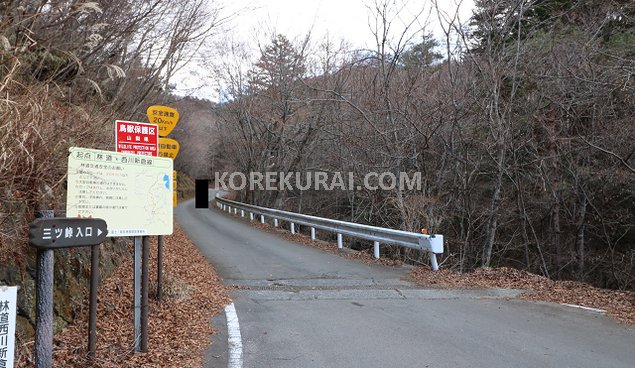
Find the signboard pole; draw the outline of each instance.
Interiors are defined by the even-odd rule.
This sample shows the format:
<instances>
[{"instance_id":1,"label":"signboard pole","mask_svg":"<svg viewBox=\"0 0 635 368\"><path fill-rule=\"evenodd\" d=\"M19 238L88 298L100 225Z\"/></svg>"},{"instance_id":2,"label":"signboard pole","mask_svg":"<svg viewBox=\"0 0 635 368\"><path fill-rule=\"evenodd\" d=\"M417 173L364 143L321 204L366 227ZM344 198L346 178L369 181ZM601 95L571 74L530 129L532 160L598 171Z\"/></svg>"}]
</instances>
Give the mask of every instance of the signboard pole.
<instances>
[{"instance_id":1,"label":"signboard pole","mask_svg":"<svg viewBox=\"0 0 635 368\"><path fill-rule=\"evenodd\" d=\"M53 324L53 304L54 282L54 251L51 249L37 249L37 275L36 298L36 327L35 350L35 368L47 368L52 367ZM46 218L50 218L54 217L54 211L50 210L45 210L36 212L36 217Z\"/></svg>"},{"instance_id":2,"label":"signboard pole","mask_svg":"<svg viewBox=\"0 0 635 368\"><path fill-rule=\"evenodd\" d=\"M162 272L163 266L162 268L163 248L163 243L164 239L162 235L158 235L157 258L157 300L161 302L162 296Z\"/></svg>"},{"instance_id":3,"label":"signboard pole","mask_svg":"<svg viewBox=\"0 0 635 368\"><path fill-rule=\"evenodd\" d=\"M95 245L91 247L91 277L90 284L89 325L88 348L89 356L91 360L95 358L96 348L96 330L97 290L99 279L99 273L98 269L99 265L99 254L100 252L99 245Z\"/></svg>"},{"instance_id":4,"label":"signboard pole","mask_svg":"<svg viewBox=\"0 0 635 368\"><path fill-rule=\"evenodd\" d=\"M141 296L141 352L148 352L148 295L149 277L148 273L149 253L149 236L143 236L142 245L142 259L141 268L142 266L141 275L142 279Z\"/></svg>"},{"instance_id":5,"label":"signboard pole","mask_svg":"<svg viewBox=\"0 0 635 368\"><path fill-rule=\"evenodd\" d=\"M141 274L140 276L142 237L140 236L134 236L134 266L133 264L134 271L133 277L134 281L134 347L136 352L141 352L141 345L140 347L141 335Z\"/></svg>"}]
</instances>

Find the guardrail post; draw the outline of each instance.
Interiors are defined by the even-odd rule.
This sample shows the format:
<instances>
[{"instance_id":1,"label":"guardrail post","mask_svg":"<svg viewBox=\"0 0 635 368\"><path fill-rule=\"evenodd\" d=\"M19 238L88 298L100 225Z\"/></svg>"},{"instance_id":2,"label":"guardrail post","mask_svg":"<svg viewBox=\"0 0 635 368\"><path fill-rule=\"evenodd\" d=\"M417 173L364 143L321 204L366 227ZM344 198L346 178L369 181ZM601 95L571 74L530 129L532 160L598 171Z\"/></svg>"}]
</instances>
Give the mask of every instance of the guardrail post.
<instances>
[{"instance_id":1,"label":"guardrail post","mask_svg":"<svg viewBox=\"0 0 635 368\"><path fill-rule=\"evenodd\" d=\"M342 249L343 245L342 236L343 235L338 233L337 236L337 241L338 249Z\"/></svg>"},{"instance_id":2,"label":"guardrail post","mask_svg":"<svg viewBox=\"0 0 635 368\"><path fill-rule=\"evenodd\" d=\"M263 215L261 215L260 218L262 224L266 223L265 222L265 216Z\"/></svg>"},{"instance_id":3,"label":"guardrail post","mask_svg":"<svg viewBox=\"0 0 635 368\"><path fill-rule=\"evenodd\" d=\"M250 221L253 221L254 219L254 213L252 212L250 212Z\"/></svg>"},{"instance_id":4,"label":"guardrail post","mask_svg":"<svg viewBox=\"0 0 635 368\"><path fill-rule=\"evenodd\" d=\"M381 258L380 257L379 247L379 243L378 241L374 241L374 257L377 259Z\"/></svg>"},{"instance_id":5,"label":"guardrail post","mask_svg":"<svg viewBox=\"0 0 635 368\"><path fill-rule=\"evenodd\" d=\"M432 266L433 271L438 271L439 269L438 263L437 261L436 254L432 252L429 252L430 254L431 268Z\"/></svg>"},{"instance_id":6,"label":"guardrail post","mask_svg":"<svg viewBox=\"0 0 635 368\"><path fill-rule=\"evenodd\" d=\"M291 229L291 233L294 234L296 233L295 226L295 224L293 223L290 224Z\"/></svg>"},{"instance_id":7,"label":"guardrail post","mask_svg":"<svg viewBox=\"0 0 635 368\"><path fill-rule=\"evenodd\" d=\"M241 217L244 217L244 210L241 209Z\"/></svg>"},{"instance_id":8,"label":"guardrail post","mask_svg":"<svg viewBox=\"0 0 635 368\"><path fill-rule=\"evenodd\" d=\"M311 227L311 240L314 241L316 240L316 229L313 227Z\"/></svg>"},{"instance_id":9,"label":"guardrail post","mask_svg":"<svg viewBox=\"0 0 635 368\"><path fill-rule=\"evenodd\" d=\"M237 213L237 208L234 208L234 215L238 214Z\"/></svg>"},{"instance_id":10,"label":"guardrail post","mask_svg":"<svg viewBox=\"0 0 635 368\"><path fill-rule=\"evenodd\" d=\"M278 227L279 226L278 219L276 218L274 218L274 227Z\"/></svg>"}]
</instances>

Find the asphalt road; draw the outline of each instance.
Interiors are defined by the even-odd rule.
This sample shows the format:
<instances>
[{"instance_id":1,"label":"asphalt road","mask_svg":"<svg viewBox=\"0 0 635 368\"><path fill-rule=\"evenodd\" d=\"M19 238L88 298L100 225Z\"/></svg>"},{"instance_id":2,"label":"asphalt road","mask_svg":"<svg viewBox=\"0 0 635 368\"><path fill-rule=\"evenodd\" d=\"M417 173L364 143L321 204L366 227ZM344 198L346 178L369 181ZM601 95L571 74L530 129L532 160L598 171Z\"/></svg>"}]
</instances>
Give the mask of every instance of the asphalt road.
<instances>
[{"instance_id":1,"label":"asphalt road","mask_svg":"<svg viewBox=\"0 0 635 368\"><path fill-rule=\"evenodd\" d=\"M635 367L635 329L622 326L599 314L554 304L529 302L514 299L518 292L513 290L455 290L421 289L399 279L407 269L367 265L286 241L276 236L253 228L246 221L212 209L195 209L193 201L186 201L176 209L176 220L224 278L227 284L241 287L232 292L242 339L242 367L260 367L488 367L593 367ZM228 350L226 318L221 315L212 320L218 331L206 356L206 367L228 367Z\"/></svg>"}]
</instances>

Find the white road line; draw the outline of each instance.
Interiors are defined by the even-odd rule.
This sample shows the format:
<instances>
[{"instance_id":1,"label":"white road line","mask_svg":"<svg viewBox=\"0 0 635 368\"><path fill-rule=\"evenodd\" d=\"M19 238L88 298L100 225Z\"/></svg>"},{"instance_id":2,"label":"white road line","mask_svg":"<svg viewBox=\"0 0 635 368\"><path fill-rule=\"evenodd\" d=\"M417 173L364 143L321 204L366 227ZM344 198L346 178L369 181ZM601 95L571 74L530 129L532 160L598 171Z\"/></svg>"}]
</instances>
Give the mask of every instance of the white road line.
<instances>
[{"instance_id":1,"label":"white road line","mask_svg":"<svg viewBox=\"0 0 635 368\"><path fill-rule=\"evenodd\" d=\"M229 352L228 363L228 368L242 368L243 364L243 360L242 343L239 323L237 314L233 302L225 307L225 312L227 321L228 337L228 348Z\"/></svg>"},{"instance_id":2,"label":"white road line","mask_svg":"<svg viewBox=\"0 0 635 368\"><path fill-rule=\"evenodd\" d=\"M597 313L604 313L607 311L603 309L601 309L588 307L579 305L562 303L562 305L574 308L585 310Z\"/></svg>"}]
</instances>

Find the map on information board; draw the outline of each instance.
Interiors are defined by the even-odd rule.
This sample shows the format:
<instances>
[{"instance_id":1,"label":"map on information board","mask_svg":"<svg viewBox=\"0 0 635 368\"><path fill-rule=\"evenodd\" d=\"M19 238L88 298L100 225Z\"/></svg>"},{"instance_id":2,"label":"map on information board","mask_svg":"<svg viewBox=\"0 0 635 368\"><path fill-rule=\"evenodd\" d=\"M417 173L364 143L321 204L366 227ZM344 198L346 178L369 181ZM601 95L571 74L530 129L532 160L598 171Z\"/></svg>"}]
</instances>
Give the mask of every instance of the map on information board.
<instances>
[{"instance_id":1,"label":"map on information board","mask_svg":"<svg viewBox=\"0 0 635 368\"><path fill-rule=\"evenodd\" d=\"M173 234L173 181L172 177L173 163L172 159L73 147L71 147L68 162L68 182L66 212L66 217L88 217L104 219L107 224L109 237L120 236L164 235Z\"/></svg>"}]
</instances>

